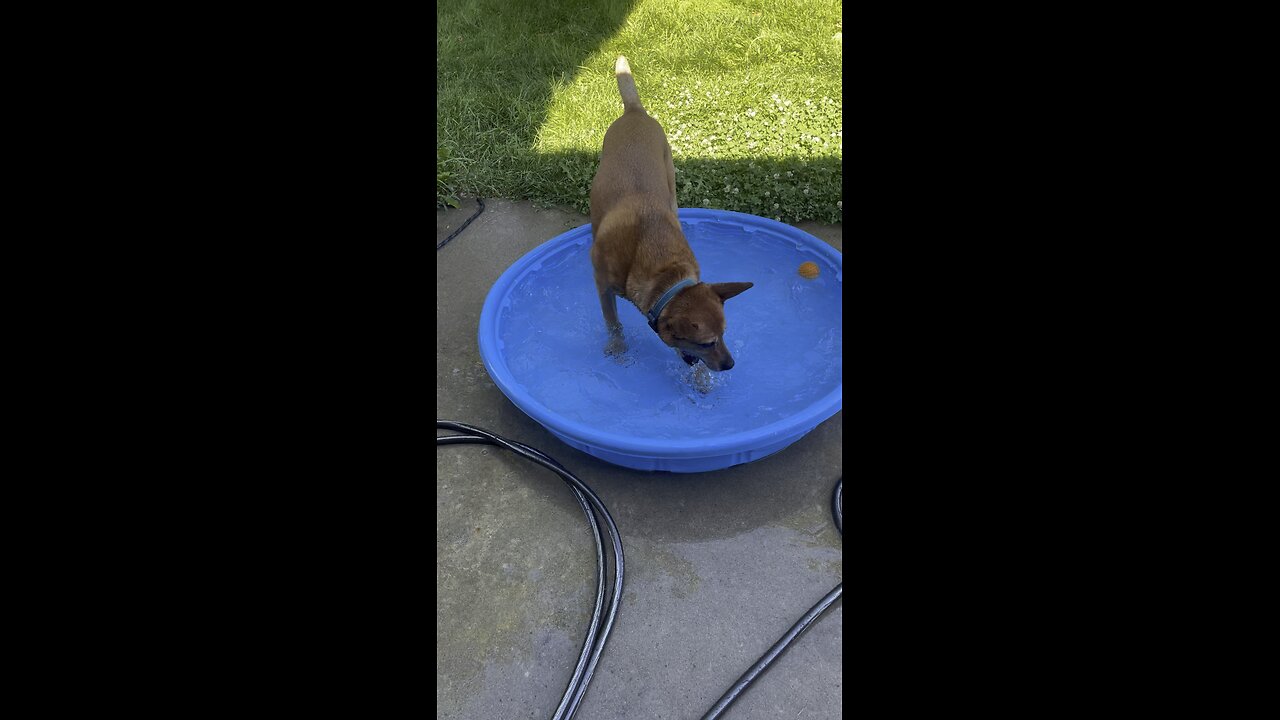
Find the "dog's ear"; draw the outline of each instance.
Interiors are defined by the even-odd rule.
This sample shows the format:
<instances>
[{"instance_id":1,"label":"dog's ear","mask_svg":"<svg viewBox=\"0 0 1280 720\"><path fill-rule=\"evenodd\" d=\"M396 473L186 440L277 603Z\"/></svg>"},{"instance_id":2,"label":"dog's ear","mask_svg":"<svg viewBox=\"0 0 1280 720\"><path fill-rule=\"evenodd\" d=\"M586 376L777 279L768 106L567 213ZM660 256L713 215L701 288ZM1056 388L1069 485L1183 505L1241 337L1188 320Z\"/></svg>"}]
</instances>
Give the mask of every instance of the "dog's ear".
<instances>
[{"instance_id":1,"label":"dog's ear","mask_svg":"<svg viewBox=\"0 0 1280 720\"><path fill-rule=\"evenodd\" d=\"M735 296L754 286L752 282L729 282L727 283L713 283L709 285L714 292L721 298L722 302Z\"/></svg>"}]
</instances>

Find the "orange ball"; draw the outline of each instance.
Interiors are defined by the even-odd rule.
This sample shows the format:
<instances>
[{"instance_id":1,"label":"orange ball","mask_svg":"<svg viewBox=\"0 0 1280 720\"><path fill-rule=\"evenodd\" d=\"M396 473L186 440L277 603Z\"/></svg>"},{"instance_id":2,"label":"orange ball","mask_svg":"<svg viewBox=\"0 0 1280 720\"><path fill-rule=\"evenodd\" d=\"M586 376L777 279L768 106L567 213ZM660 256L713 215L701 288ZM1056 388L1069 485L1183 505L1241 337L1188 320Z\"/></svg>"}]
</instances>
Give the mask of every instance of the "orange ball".
<instances>
[{"instance_id":1,"label":"orange ball","mask_svg":"<svg viewBox=\"0 0 1280 720\"><path fill-rule=\"evenodd\" d=\"M813 262L803 262L799 268L799 274L806 279L813 279L819 276L819 266Z\"/></svg>"}]
</instances>

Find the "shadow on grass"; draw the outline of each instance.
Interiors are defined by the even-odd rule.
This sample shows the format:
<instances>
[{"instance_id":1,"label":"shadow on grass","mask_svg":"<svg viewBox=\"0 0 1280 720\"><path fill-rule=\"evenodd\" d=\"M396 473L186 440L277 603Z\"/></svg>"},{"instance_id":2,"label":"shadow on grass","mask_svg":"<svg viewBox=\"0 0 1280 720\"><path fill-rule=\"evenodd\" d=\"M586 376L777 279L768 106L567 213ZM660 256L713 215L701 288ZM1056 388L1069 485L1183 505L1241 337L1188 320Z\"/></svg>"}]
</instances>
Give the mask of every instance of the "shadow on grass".
<instances>
[{"instance_id":1,"label":"shadow on grass","mask_svg":"<svg viewBox=\"0 0 1280 720\"><path fill-rule=\"evenodd\" d=\"M464 191L481 195L532 199L540 205L566 205L587 213L589 189L599 161L599 150L538 152L534 148L558 87L571 84L585 61L622 28L636 0L583 0L579 2L491 0L461 0L437 5L437 143L465 156L438 166L438 171L452 172ZM683 207L703 207L736 211L793 221L841 222L841 158L808 156L791 159L713 158L676 157L678 202Z\"/></svg>"},{"instance_id":2,"label":"shadow on grass","mask_svg":"<svg viewBox=\"0 0 1280 720\"><path fill-rule=\"evenodd\" d=\"M678 206L729 210L794 222L810 220L827 223L842 223L842 158L828 156L776 160L770 159L736 158L732 159L675 158ZM561 172L563 180L557 195L539 199L541 204L568 205L586 214L591 184L598 166L599 154L586 152L557 152L542 154L548 164ZM790 208L786 217L780 216L780 208Z\"/></svg>"},{"instance_id":3,"label":"shadow on grass","mask_svg":"<svg viewBox=\"0 0 1280 720\"><path fill-rule=\"evenodd\" d=\"M626 22L636 0L586 0L535 2L531 0L458 0L437 4L437 143L476 156L494 172L520 172L510 151L533 148L557 87L571 83L587 59ZM486 193L495 188L472 188Z\"/></svg>"}]
</instances>

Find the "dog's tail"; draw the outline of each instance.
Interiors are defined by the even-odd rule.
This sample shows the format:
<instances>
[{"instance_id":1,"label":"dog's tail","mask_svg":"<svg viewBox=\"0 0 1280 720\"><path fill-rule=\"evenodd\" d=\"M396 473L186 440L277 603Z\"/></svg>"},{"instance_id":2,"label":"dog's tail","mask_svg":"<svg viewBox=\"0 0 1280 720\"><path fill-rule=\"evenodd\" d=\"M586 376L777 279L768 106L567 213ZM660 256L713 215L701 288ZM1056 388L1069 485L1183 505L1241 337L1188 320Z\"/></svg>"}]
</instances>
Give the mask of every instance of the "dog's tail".
<instances>
[{"instance_id":1,"label":"dog's tail","mask_svg":"<svg viewBox=\"0 0 1280 720\"><path fill-rule=\"evenodd\" d=\"M625 56L618 56L615 65L615 73L623 103L626 111L635 110L644 112L644 108L639 97L629 64Z\"/></svg>"}]
</instances>

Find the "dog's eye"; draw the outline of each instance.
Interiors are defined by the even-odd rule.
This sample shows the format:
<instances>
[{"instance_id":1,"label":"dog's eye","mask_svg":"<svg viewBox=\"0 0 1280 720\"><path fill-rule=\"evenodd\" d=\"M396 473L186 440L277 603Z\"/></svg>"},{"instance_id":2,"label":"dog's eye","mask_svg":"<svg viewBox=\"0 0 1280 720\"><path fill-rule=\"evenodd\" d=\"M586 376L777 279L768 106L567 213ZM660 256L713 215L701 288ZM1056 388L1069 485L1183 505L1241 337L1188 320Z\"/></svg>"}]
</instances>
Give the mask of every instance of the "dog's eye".
<instances>
[{"instance_id":1,"label":"dog's eye","mask_svg":"<svg viewBox=\"0 0 1280 720\"><path fill-rule=\"evenodd\" d=\"M713 342L702 344L697 344L699 348L707 349L711 349L716 345L716 341L711 341Z\"/></svg>"}]
</instances>

